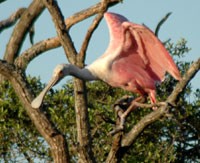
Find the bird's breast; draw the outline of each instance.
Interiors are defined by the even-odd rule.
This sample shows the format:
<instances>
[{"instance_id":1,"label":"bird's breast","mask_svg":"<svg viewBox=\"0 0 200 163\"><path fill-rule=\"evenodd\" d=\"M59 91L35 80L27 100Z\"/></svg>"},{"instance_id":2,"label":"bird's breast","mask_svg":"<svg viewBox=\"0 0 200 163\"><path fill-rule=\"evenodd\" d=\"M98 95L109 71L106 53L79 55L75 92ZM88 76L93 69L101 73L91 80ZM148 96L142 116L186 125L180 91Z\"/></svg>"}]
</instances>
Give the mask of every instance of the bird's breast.
<instances>
[{"instance_id":1,"label":"bird's breast","mask_svg":"<svg viewBox=\"0 0 200 163\"><path fill-rule=\"evenodd\" d=\"M111 65L107 60L106 58L100 58L98 59L88 66L87 67L92 74L99 79L105 81L103 82L107 82L111 73L110 66L111 68L110 64Z\"/></svg>"}]
</instances>

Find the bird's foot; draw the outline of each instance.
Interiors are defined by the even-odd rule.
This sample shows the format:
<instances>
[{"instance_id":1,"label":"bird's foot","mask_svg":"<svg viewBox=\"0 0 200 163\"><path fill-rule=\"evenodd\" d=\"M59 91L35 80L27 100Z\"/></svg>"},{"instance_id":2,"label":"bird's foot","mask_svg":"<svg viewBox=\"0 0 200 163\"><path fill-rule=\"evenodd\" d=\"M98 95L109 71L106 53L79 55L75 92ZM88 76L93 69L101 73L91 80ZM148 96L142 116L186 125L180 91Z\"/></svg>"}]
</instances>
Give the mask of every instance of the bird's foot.
<instances>
[{"instance_id":1,"label":"bird's foot","mask_svg":"<svg viewBox=\"0 0 200 163\"><path fill-rule=\"evenodd\" d=\"M117 118L118 116L116 123L116 127L112 132L111 130L110 134L113 135L119 132L124 131L125 121L126 121L126 117L128 117L129 113L133 111L137 106L135 104L136 102L141 101L142 101L143 103L144 99L143 97L139 97L135 99L134 100L132 96L124 96L114 104L114 109L117 114Z\"/></svg>"}]
</instances>

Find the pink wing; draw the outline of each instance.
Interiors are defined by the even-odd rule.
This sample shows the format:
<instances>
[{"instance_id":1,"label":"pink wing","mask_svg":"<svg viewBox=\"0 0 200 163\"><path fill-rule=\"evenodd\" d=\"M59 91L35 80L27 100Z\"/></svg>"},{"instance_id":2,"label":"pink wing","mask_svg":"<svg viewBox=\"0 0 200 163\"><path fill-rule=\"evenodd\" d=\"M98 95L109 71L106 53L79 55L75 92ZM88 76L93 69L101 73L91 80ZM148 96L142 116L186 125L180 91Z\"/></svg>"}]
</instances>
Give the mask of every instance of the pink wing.
<instances>
[{"instance_id":1,"label":"pink wing","mask_svg":"<svg viewBox=\"0 0 200 163\"><path fill-rule=\"evenodd\" d=\"M105 17L107 21L110 33L110 44L108 48L102 57L103 58L110 58L111 68L111 73L108 78L107 83L113 86L120 87L133 92L137 92L144 95L149 94L152 103L155 103L156 100L155 95L155 81L163 81L165 76L165 72L169 72L175 79L180 80L180 74L173 60L163 45L159 40L153 33L152 31L145 27L141 25L135 24L130 22L124 17L118 14L110 13L106 13Z\"/></svg>"},{"instance_id":2,"label":"pink wing","mask_svg":"<svg viewBox=\"0 0 200 163\"><path fill-rule=\"evenodd\" d=\"M170 73L175 79L180 80L181 78L179 71L176 66L172 58L161 42L154 34L151 30L141 25L136 24L129 22L126 18L121 15L113 13L108 13L109 12L105 13L106 22L107 21L110 33L110 43L109 47L105 53L102 57L113 54L113 48L118 55L117 58L121 58L128 59L127 62L131 62L136 65L145 67L146 71L157 81L163 81L166 72ZM126 55L138 55L142 58L139 59L135 56L127 58ZM142 63L143 61L144 65Z\"/></svg>"},{"instance_id":3,"label":"pink wing","mask_svg":"<svg viewBox=\"0 0 200 163\"><path fill-rule=\"evenodd\" d=\"M140 55L146 66L146 72L147 70L151 77L152 76L154 80L159 81L163 81L166 72L170 73L175 79L180 80L181 78L179 71L176 66L172 58L169 54L168 52L160 41L153 33L151 30L141 25L135 24L127 21L123 23L122 24L122 25L127 34L125 35L130 35L126 38L125 39L125 44L127 44L126 42L132 42L132 44L136 44L136 46L132 46L128 43L130 46L125 46L126 50L128 49Z\"/></svg>"}]
</instances>

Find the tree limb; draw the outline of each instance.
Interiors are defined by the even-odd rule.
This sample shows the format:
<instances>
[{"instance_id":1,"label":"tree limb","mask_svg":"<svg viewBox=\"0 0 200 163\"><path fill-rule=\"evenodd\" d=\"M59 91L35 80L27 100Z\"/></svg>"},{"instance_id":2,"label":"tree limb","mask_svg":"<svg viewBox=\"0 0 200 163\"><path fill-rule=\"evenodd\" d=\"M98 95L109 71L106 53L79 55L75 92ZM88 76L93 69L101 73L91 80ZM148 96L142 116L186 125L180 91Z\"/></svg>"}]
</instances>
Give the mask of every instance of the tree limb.
<instances>
[{"instance_id":1,"label":"tree limb","mask_svg":"<svg viewBox=\"0 0 200 163\"><path fill-rule=\"evenodd\" d=\"M30 48L24 51L20 56L16 58L14 64L19 68L23 70L25 70L30 62L31 61L35 58L42 54L43 52L59 47L61 45L59 41L58 37L54 37L54 38L44 40L39 42L35 44Z\"/></svg>"},{"instance_id":2,"label":"tree limb","mask_svg":"<svg viewBox=\"0 0 200 163\"><path fill-rule=\"evenodd\" d=\"M102 7L102 2L100 2L98 3L93 6L89 8L76 13L68 18L67 18L65 22L68 29L72 28L70 27L77 23L84 20L85 19L86 19L100 12L102 12ZM120 0L106 0L103 4L105 4L107 8L117 4L122 1Z\"/></svg>"},{"instance_id":3,"label":"tree limb","mask_svg":"<svg viewBox=\"0 0 200 163\"><path fill-rule=\"evenodd\" d=\"M15 62L15 65L21 68L22 69L26 69L27 66L29 62L42 53L48 50L50 50L61 46L61 44L58 38L59 37L53 37L39 42L35 44L20 55ZM75 14L69 17L65 20L66 27L68 30L74 25L79 22L92 16L98 13L101 13L102 6L102 3L100 2L95 5L90 7ZM116 4L120 2L120 0L108 0L106 5L109 7ZM96 20L97 22L99 21L97 20Z\"/></svg>"},{"instance_id":4,"label":"tree limb","mask_svg":"<svg viewBox=\"0 0 200 163\"><path fill-rule=\"evenodd\" d=\"M79 145L78 153L79 158L79 162L86 162L90 163L95 162L94 156L92 150L91 140L91 136L89 130L89 121L87 108L87 104L85 89L85 84L84 82L77 79L74 80L75 103L76 114L77 132L77 138ZM51 15L55 25L56 29L60 42L63 47L65 51L65 53L70 63L77 64L76 60L77 58L77 53L70 37L66 28L62 14L55 0L43 0L43 1L45 5L48 9Z\"/></svg>"},{"instance_id":5,"label":"tree limb","mask_svg":"<svg viewBox=\"0 0 200 163\"><path fill-rule=\"evenodd\" d=\"M5 54L4 55L4 59L7 60L8 63L13 63L15 58L16 58L20 49L22 45L22 43L26 35L26 34L34 21L41 13L43 11L44 7L43 2L42 4L40 0L34 0L29 7L25 10L18 23L15 27L8 43Z\"/></svg>"},{"instance_id":6,"label":"tree limb","mask_svg":"<svg viewBox=\"0 0 200 163\"><path fill-rule=\"evenodd\" d=\"M42 110L38 109L33 109L30 104L33 99L32 93L29 89L29 87L26 81L26 78L24 74L20 70L15 68L12 64L7 63L6 61L0 60L0 74L2 75L10 81L14 89L16 94L21 102L23 107L24 107L28 115L34 124L36 128L44 138L50 146L51 151L53 159L57 162L69 162L69 154L67 144L63 135L60 133L49 119Z\"/></svg>"},{"instance_id":7,"label":"tree limb","mask_svg":"<svg viewBox=\"0 0 200 163\"><path fill-rule=\"evenodd\" d=\"M155 30L155 34L158 38L158 35L160 28L163 24L168 18L172 13L173 12L170 12L166 14L165 17L160 20Z\"/></svg>"},{"instance_id":8,"label":"tree limb","mask_svg":"<svg viewBox=\"0 0 200 163\"><path fill-rule=\"evenodd\" d=\"M15 12L8 18L0 22L0 33L5 29L10 27L19 19L26 9L27 8L20 8Z\"/></svg>"},{"instance_id":9,"label":"tree limb","mask_svg":"<svg viewBox=\"0 0 200 163\"><path fill-rule=\"evenodd\" d=\"M43 0L43 2L48 9L52 17L56 30L59 40L64 49L67 59L68 57L69 62L75 64L76 60L75 55L76 57L77 53L72 41L65 24L63 15L62 14L59 7L58 6L57 2L54 0Z\"/></svg>"},{"instance_id":10,"label":"tree limb","mask_svg":"<svg viewBox=\"0 0 200 163\"><path fill-rule=\"evenodd\" d=\"M84 62L86 53L90 40L90 39L93 33L98 26L103 17L103 13L99 13L95 18L92 23L88 30L84 40L82 44L81 49L79 53L79 58L81 58Z\"/></svg>"}]
</instances>

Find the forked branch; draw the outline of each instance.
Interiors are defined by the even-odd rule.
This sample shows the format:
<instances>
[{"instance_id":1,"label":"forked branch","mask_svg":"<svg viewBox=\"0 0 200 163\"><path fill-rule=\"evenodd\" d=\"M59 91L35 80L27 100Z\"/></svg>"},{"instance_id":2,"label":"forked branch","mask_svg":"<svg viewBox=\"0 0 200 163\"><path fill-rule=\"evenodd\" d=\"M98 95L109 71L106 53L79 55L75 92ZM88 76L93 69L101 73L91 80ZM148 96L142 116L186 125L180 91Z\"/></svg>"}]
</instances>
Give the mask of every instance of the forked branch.
<instances>
[{"instance_id":1,"label":"forked branch","mask_svg":"<svg viewBox=\"0 0 200 163\"><path fill-rule=\"evenodd\" d=\"M44 52L52 49L57 48L61 46L61 44L58 37L53 37L39 42L35 44L30 48L25 51L16 59L15 64L16 65L22 69L26 69L26 68L30 61L34 59L36 57ZM90 7L75 14L69 17L65 20L65 24L68 31L73 25L74 25L81 21L82 21L96 14L101 13L102 13L102 2L96 4L95 5ZM118 0L105 0L107 1L103 3L105 3L107 8L120 2L122 1ZM89 32L87 37L92 34L92 31L97 27L91 27L90 32ZM97 18L96 22L100 21L98 19L100 18ZM95 26L98 25L98 23L95 25L95 24L91 26ZM86 44L82 46L85 46L86 48ZM81 48L84 49L84 48L85 47Z\"/></svg>"}]
</instances>

